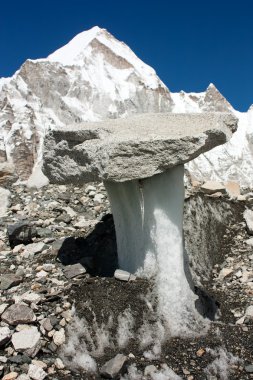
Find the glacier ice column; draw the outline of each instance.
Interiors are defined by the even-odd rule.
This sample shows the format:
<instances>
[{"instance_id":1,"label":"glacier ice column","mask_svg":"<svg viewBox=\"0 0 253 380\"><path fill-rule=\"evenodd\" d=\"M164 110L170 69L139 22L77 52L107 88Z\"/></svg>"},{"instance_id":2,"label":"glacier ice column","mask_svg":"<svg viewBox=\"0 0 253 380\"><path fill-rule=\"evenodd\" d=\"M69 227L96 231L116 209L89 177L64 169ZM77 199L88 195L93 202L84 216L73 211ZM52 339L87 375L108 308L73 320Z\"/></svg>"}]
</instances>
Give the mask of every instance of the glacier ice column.
<instances>
[{"instance_id":1,"label":"glacier ice column","mask_svg":"<svg viewBox=\"0 0 253 380\"><path fill-rule=\"evenodd\" d=\"M119 183L104 182L108 192L115 224L117 241L119 267L132 273L138 273L144 276L154 278L154 289L158 299L158 312L169 328L171 335L183 335L204 328L203 320L195 309L195 302L197 298L191 289L186 276L184 265L183 222L184 190L184 168L182 164L165 172L143 180L136 180Z\"/></svg>"},{"instance_id":2,"label":"glacier ice column","mask_svg":"<svg viewBox=\"0 0 253 380\"><path fill-rule=\"evenodd\" d=\"M165 172L146 179L121 182L104 182L109 196L116 230L119 264L120 268L128 271L132 273L144 268L150 254L158 261L162 240L166 241L173 228L173 235L177 230L177 237L180 241L180 250L183 250L182 232L183 228L183 208L184 198L183 165L180 165ZM183 261L178 264L183 267ZM168 246L168 255L171 254ZM162 220L158 217L161 213ZM169 222L164 223L164 219Z\"/></svg>"}]
</instances>

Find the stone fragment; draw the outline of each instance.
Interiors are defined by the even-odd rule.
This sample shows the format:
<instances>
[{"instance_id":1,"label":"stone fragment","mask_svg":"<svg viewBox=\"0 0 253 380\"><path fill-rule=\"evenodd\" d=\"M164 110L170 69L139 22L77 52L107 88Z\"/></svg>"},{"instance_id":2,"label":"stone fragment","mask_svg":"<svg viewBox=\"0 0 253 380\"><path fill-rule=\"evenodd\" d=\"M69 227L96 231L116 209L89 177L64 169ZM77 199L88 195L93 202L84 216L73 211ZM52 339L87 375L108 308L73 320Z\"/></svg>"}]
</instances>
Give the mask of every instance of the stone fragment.
<instances>
[{"instance_id":1,"label":"stone fragment","mask_svg":"<svg viewBox=\"0 0 253 380\"><path fill-rule=\"evenodd\" d=\"M12 339L12 343L14 347L15 351L22 352L31 357L35 357L38 352L40 348L40 334L36 326L30 326L29 328L13 334Z\"/></svg>"},{"instance_id":2,"label":"stone fragment","mask_svg":"<svg viewBox=\"0 0 253 380\"><path fill-rule=\"evenodd\" d=\"M38 294L37 293L33 293L27 292L28 293L24 293L21 297L22 300L30 304L32 303L36 304L40 302L42 297Z\"/></svg>"},{"instance_id":3,"label":"stone fragment","mask_svg":"<svg viewBox=\"0 0 253 380\"><path fill-rule=\"evenodd\" d=\"M93 191L93 192L97 192L95 191L97 190L95 186L91 185L88 185L85 190L86 194L87 194Z\"/></svg>"},{"instance_id":4,"label":"stone fragment","mask_svg":"<svg viewBox=\"0 0 253 380\"><path fill-rule=\"evenodd\" d=\"M86 228L94 226L97 224L97 220L88 220L84 217L83 216L79 216L76 222L75 224L74 222L74 227L77 228Z\"/></svg>"},{"instance_id":5,"label":"stone fragment","mask_svg":"<svg viewBox=\"0 0 253 380\"><path fill-rule=\"evenodd\" d=\"M79 263L71 265L69 265L64 268L63 272L65 276L69 279L76 277L80 275L82 275L86 273L86 269Z\"/></svg>"},{"instance_id":6,"label":"stone fragment","mask_svg":"<svg viewBox=\"0 0 253 380\"><path fill-rule=\"evenodd\" d=\"M248 239L244 242L247 244L251 246L253 246L253 238L249 238L251 239Z\"/></svg>"},{"instance_id":7,"label":"stone fragment","mask_svg":"<svg viewBox=\"0 0 253 380\"><path fill-rule=\"evenodd\" d=\"M239 195L240 197L240 184L238 182L234 181L227 181L229 182L225 182L225 186L226 190L230 197L234 197L238 198Z\"/></svg>"},{"instance_id":8,"label":"stone fragment","mask_svg":"<svg viewBox=\"0 0 253 380\"><path fill-rule=\"evenodd\" d=\"M2 314L6 309L9 305L8 303L4 303L0 304L0 317Z\"/></svg>"},{"instance_id":9,"label":"stone fragment","mask_svg":"<svg viewBox=\"0 0 253 380\"><path fill-rule=\"evenodd\" d=\"M43 380L47 375L47 373L40 367L36 365L32 364L29 365L28 375L31 379L36 380Z\"/></svg>"},{"instance_id":10,"label":"stone fragment","mask_svg":"<svg viewBox=\"0 0 253 380\"><path fill-rule=\"evenodd\" d=\"M7 357L3 356L0 356L0 363L4 363L4 364L8 361Z\"/></svg>"},{"instance_id":11,"label":"stone fragment","mask_svg":"<svg viewBox=\"0 0 253 380\"><path fill-rule=\"evenodd\" d=\"M125 282L132 281L136 280L136 276L128 272L123 270L117 269L114 274L114 277L119 280L122 281L127 281Z\"/></svg>"},{"instance_id":12,"label":"stone fragment","mask_svg":"<svg viewBox=\"0 0 253 380\"><path fill-rule=\"evenodd\" d=\"M39 271L36 275L36 277L40 279L40 278L44 278L48 276L48 272L47 272L43 270Z\"/></svg>"},{"instance_id":13,"label":"stone fragment","mask_svg":"<svg viewBox=\"0 0 253 380\"><path fill-rule=\"evenodd\" d=\"M198 349L198 351L196 353L196 354L198 357L202 357L205 353L206 352L204 348L202 348Z\"/></svg>"},{"instance_id":14,"label":"stone fragment","mask_svg":"<svg viewBox=\"0 0 253 380\"><path fill-rule=\"evenodd\" d=\"M253 373L253 364L252 364L245 366L245 371L248 373Z\"/></svg>"},{"instance_id":15,"label":"stone fragment","mask_svg":"<svg viewBox=\"0 0 253 380\"><path fill-rule=\"evenodd\" d=\"M17 275L15 276L23 277L21 278L25 277L26 273L27 273L26 269L21 267L20 265L17 269L15 274Z\"/></svg>"},{"instance_id":16,"label":"stone fragment","mask_svg":"<svg viewBox=\"0 0 253 380\"><path fill-rule=\"evenodd\" d=\"M26 374L20 374L22 375L18 376L17 380L30 380L30 377Z\"/></svg>"},{"instance_id":17,"label":"stone fragment","mask_svg":"<svg viewBox=\"0 0 253 380\"><path fill-rule=\"evenodd\" d=\"M31 255L32 256L36 254L40 253L44 250L48 248L48 246L43 242L40 242L36 243L32 243L25 246L24 253L25 254L29 256Z\"/></svg>"},{"instance_id":18,"label":"stone fragment","mask_svg":"<svg viewBox=\"0 0 253 380\"><path fill-rule=\"evenodd\" d=\"M253 235L253 211L249 209L246 209L244 212L243 216L246 223L247 232L251 235Z\"/></svg>"},{"instance_id":19,"label":"stone fragment","mask_svg":"<svg viewBox=\"0 0 253 380\"><path fill-rule=\"evenodd\" d=\"M61 369L60 370L65 368L65 367L61 359L60 358L56 358L55 361L55 366L57 369Z\"/></svg>"},{"instance_id":20,"label":"stone fragment","mask_svg":"<svg viewBox=\"0 0 253 380\"><path fill-rule=\"evenodd\" d=\"M32 238L36 235L36 231L34 227L30 225L28 221L24 221L13 224L7 226L7 231L9 239L10 245L12 248L17 245L22 244L28 244L32 242Z\"/></svg>"},{"instance_id":21,"label":"stone fragment","mask_svg":"<svg viewBox=\"0 0 253 380\"><path fill-rule=\"evenodd\" d=\"M72 218L76 216L77 214L71 207L67 206L68 207L62 207L63 210Z\"/></svg>"},{"instance_id":22,"label":"stone fragment","mask_svg":"<svg viewBox=\"0 0 253 380\"><path fill-rule=\"evenodd\" d=\"M19 285L23 280L23 278L19 276L17 276L13 274L5 274L0 277L0 290L6 290L12 287Z\"/></svg>"},{"instance_id":23,"label":"stone fragment","mask_svg":"<svg viewBox=\"0 0 253 380\"><path fill-rule=\"evenodd\" d=\"M89 202L89 198L85 196L84 196L80 198L80 202L84 205L85 205Z\"/></svg>"},{"instance_id":24,"label":"stone fragment","mask_svg":"<svg viewBox=\"0 0 253 380\"><path fill-rule=\"evenodd\" d=\"M245 202L246 200L246 196L244 195L239 195L237 198L237 200L241 202Z\"/></svg>"},{"instance_id":25,"label":"stone fragment","mask_svg":"<svg viewBox=\"0 0 253 380\"><path fill-rule=\"evenodd\" d=\"M124 370L124 368L128 358L125 355L121 354L117 354L116 356L107 362L103 365L100 371L100 374L105 377L111 379L116 379Z\"/></svg>"},{"instance_id":26,"label":"stone fragment","mask_svg":"<svg viewBox=\"0 0 253 380\"><path fill-rule=\"evenodd\" d=\"M41 323L41 324L46 331L48 332L52 330L53 328L53 324L52 326L50 318L46 318L42 320Z\"/></svg>"},{"instance_id":27,"label":"stone fragment","mask_svg":"<svg viewBox=\"0 0 253 380\"><path fill-rule=\"evenodd\" d=\"M207 195L210 197L213 198L220 198L224 195L223 194L222 192L216 192L212 194Z\"/></svg>"},{"instance_id":28,"label":"stone fragment","mask_svg":"<svg viewBox=\"0 0 253 380\"><path fill-rule=\"evenodd\" d=\"M72 314L71 310L67 310L63 312L62 311L61 316L68 322L70 322L72 318Z\"/></svg>"},{"instance_id":29,"label":"stone fragment","mask_svg":"<svg viewBox=\"0 0 253 380\"><path fill-rule=\"evenodd\" d=\"M7 374L1 379L4 380L13 380L17 378L18 377L18 373L16 372L11 372Z\"/></svg>"},{"instance_id":30,"label":"stone fragment","mask_svg":"<svg viewBox=\"0 0 253 380\"><path fill-rule=\"evenodd\" d=\"M238 325L242 325L243 324L245 320L245 316L244 316L240 318L236 321L237 326Z\"/></svg>"},{"instance_id":31,"label":"stone fragment","mask_svg":"<svg viewBox=\"0 0 253 380\"><path fill-rule=\"evenodd\" d=\"M44 264L43 265L43 270L49 272L51 272L54 268L55 270L55 265L50 263L46 263Z\"/></svg>"},{"instance_id":32,"label":"stone fragment","mask_svg":"<svg viewBox=\"0 0 253 380\"><path fill-rule=\"evenodd\" d=\"M106 197L102 194L99 193L95 195L94 198L94 203L95 205L99 205L104 201L102 200Z\"/></svg>"},{"instance_id":33,"label":"stone fragment","mask_svg":"<svg viewBox=\"0 0 253 380\"><path fill-rule=\"evenodd\" d=\"M11 194L10 191L4 188L0 187L0 200L1 198L0 207L0 218L4 217L6 215L8 208L8 207L10 203L10 198Z\"/></svg>"},{"instance_id":34,"label":"stone fragment","mask_svg":"<svg viewBox=\"0 0 253 380\"><path fill-rule=\"evenodd\" d=\"M7 327L0 327L0 347L4 346L10 339L11 337L11 332L9 328Z\"/></svg>"},{"instance_id":35,"label":"stone fragment","mask_svg":"<svg viewBox=\"0 0 253 380\"><path fill-rule=\"evenodd\" d=\"M36 317L32 309L25 305L21 304L13 304L7 309L5 311L2 315L2 320L7 323L11 325L17 325L21 323L31 323L35 321Z\"/></svg>"},{"instance_id":36,"label":"stone fragment","mask_svg":"<svg viewBox=\"0 0 253 380\"><path fill-rule=\"evenodd\" d=\"M251 306L248 306L245 312L245 316L251 319L253 319L253 305L249 305Z\"/></svg>"},{"instance_id":37,"label":"stone fragment","mask_svg":"<svg viewBox=\"0 0 253 380\"><path fill-rule=\"evenodd\" d=\"M226 189L224 185L223 186L220 182L214 181L207 181L200 187L201 191L205 193L206 194L213 194L218 192L224 194L226 193Z\"/></svg>"},{"instance_id":38,"label":"stone fragment","mask_svg":"<svg viewBox=\"0 0 253 380\"><path fill-rule=\"evenodd\" d=\"M44 362L40 360L37 360L33 359L32 362L32 364L37 366L43 369L46 369L47 368L47 364Z\"/></svg>"},{"instance_id":39,"label":"stone fragment","mask_svg":"<svg viewBox=\"0 0 253 380\"><path fill-rule=\"evenodd\" d=\"M60 330L55 332L53 336L53 342L58 346L62 345L63 343L64 345L65 339L65 331L62 327Z\"/></svg>"},{"instance_id":40,"label":"stone fragment","mask_svg":"<svg viewBox=\"0 0 253 380\"><path fill-rule=\"evenodd\" d=\"M20 245L16 245L13 249L13 254L17 254L23 251L25 247L25 245L23 244L18 244Z\"/></svg>"},{"instance_id":41,"label":"stone fragment","mask_svg":"<svg viewBox=\"0 0 253 380\"><path fill-rule=\"evenodd\" d=\"M64 243L64 241L68 238L62 238L55 240L52 245L51 249L51 253L56 256L56 254L57 256Z\"/></svg>"},{"instance_id":42,"label":"stone fragment","mask_svg":"<svg viewBox=\"0 0 253 380\"><path fill-rule=\"evenodd\" d=\"M2 185L6 185L15 182L18 177L17 176L15 172L15 168L13 164L6 162L1 162L0 165L0 184Z\"/></svg>"},{"instance_id":43,"label":"stone fragment","mask_svg":"<svg viewBox=\"0 0 253 380\"><path fill-rule=\"evenodd\" d=\"M48 349L53 352L56 352L58 348L57 345L54 344L54 342L52 342L48 345Z\"/></svg>"},{"instance_id":44,"label":"stone fragment","mask_svg":"<svg viewBox=\"0 0 253 380\"><path fill-rule=\"evenodd\" d=\"M228 276L232 273L233 273L233 269L231 268L224 268L220 271L219 276L219 280L222 280Z\"/></svg>"}]
</instances>

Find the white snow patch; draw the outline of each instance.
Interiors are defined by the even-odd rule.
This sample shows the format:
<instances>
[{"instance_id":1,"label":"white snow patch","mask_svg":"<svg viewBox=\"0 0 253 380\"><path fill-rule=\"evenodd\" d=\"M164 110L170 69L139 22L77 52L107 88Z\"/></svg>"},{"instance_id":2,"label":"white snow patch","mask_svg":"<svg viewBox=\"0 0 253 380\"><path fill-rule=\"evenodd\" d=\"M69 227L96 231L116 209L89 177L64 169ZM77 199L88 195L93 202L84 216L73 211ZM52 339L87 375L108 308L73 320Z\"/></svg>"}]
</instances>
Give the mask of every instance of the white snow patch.
<instances>
[{"instance_id":1,"label":"white snow patch","mask_svg":"<svg viewBox=\"0 0 253 380\"><path fill-rule=\"evenodd\" d=\"M233 356L233 354L229 352L224 348L220 347L220 348L214 350L210 349L206 349L207 353L209 353L215 358L212 363L209 364L204 371L205 374L209 376L217 376L222 380L228 380L230 377L231 370L233 365L239 364L242 361L237 357Z\"/></svg>"},{"instance_id":2,"label":"white snow patch","mask_svg":"<svg viewBox=\"0 0 253 380\"><path fill-rule=\"evenodd\" d=\"M51 62L58 62L64 65L72 65L77 64L79 59L80 55L90 42L100 34L103 30L96 26L89 30L82 32L77 35L70 41L65 45L48 56L47 60Z\"/></svg>"},{"instance_id":3,"label":"white snow patch","mask_svg":"<svg viewBox=\"0 0 253 380\"><path fill-rule=\"evenodd\" d=\"M171 369L165 364L163 364L160 369L157 369L149 374L149 379L154 380L182 380L182 378L180 377ZM128 367L127 373L123 377L121 376L120 380L141 380L145 379L144 374L141 370L138 370L135 364L133 364Z\"/></svg>"},{"instance_id":4,"label":"white snow patch","mask_svg":"<svg viewBox=\"0 0 253 380\"><path fill-rule=\"evenodd\" d=\"M123 313L119 315L118 319L118 323L117 340L118 347L122 348L126 347L130 339L134 337L133 329L134 325L134 319L131 313L130 307L123 312Z\"/></svg>"},{"instance_id":5,"label":"white snow patch","mask_svg":"<svg viewBox=\"0 0 253 380\"><path fill-rule=\"evenodd\" d=\"M27 187L31 188L35 188L39 189L49 184L49 180L48 179L44 174L41 169L41 165L39 162L35 167L34 165L33 171L31 175L27 181Z\"/></svg>"}]
</instances>

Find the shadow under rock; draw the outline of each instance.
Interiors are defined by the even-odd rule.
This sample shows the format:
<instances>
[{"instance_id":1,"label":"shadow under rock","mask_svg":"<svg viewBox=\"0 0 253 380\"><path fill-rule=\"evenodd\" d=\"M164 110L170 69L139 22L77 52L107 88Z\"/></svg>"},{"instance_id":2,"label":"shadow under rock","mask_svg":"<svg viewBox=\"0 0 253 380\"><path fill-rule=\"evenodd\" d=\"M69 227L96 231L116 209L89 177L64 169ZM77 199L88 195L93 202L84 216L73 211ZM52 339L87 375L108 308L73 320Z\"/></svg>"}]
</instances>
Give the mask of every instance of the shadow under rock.
<instances>
[{"instance_id":1,"label":"shadow under rock","mask_svg":"<svg viewBox=\"0 0 253 380\"><path fill-rule=\"evenodd\" d=\"M60 260L63 265L72 265L78 263L82 264L90 275L104 277L113 277L115 271L118 267L118 263L116 237L114 222L112 214L106 214L96 225L93 231L85 237L69 237L64 240L58 252L57 258ZM189 270L188 257L185 250L184 255L184 264L185 274L188 282L193 291L198 297L195 303L195 306L197 310L202 316L211 320L215 320L219 309L219 304L202 289L194 285L193 279Z\"/></svg>"},{"instance_id":2,"label":"shadow under rock","mask_svg":"<svg viewBox=\"0 0 253 380\"><path fill-rule=\"evenodd\" d=\"M112 214L106 214L96 225L93 231L85 237L69 237L64 240L57 257L63 265L72 265L77 263L81 263L86 268L87 272L93 276L112 277L115 271L118 267L117 250L115 229Z\"/></svg>"}]
</instances>

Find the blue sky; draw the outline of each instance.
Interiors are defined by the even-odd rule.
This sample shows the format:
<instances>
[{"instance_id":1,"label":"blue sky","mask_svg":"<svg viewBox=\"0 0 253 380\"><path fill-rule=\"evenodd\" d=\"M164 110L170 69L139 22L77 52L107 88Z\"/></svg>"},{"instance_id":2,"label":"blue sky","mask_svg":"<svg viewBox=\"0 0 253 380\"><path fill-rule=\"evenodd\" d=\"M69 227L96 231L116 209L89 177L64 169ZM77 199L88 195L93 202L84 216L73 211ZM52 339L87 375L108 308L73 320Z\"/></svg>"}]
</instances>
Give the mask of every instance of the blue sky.
<instances>
[{"instance_id":1,"label":"blue sky","mask_svg":"<svg viewBox=\"0 0 253 380\"><path fill-rule=\"evenodd\" d=\"M27 58L40 58L45 57L58 48L65 44L78 33L95 25L106 28L117 38L127 43L141 59L153 67L171 91L203 91L211 81L237 110L244 111L253 103L253 0L247 0L187 0L174 1L168 0L129 0L125 1L115 0L45 0L41 1L31 0L10 0L1 2L0 25L0 77L12 75Z\"/></svg>"}]
</instances>

